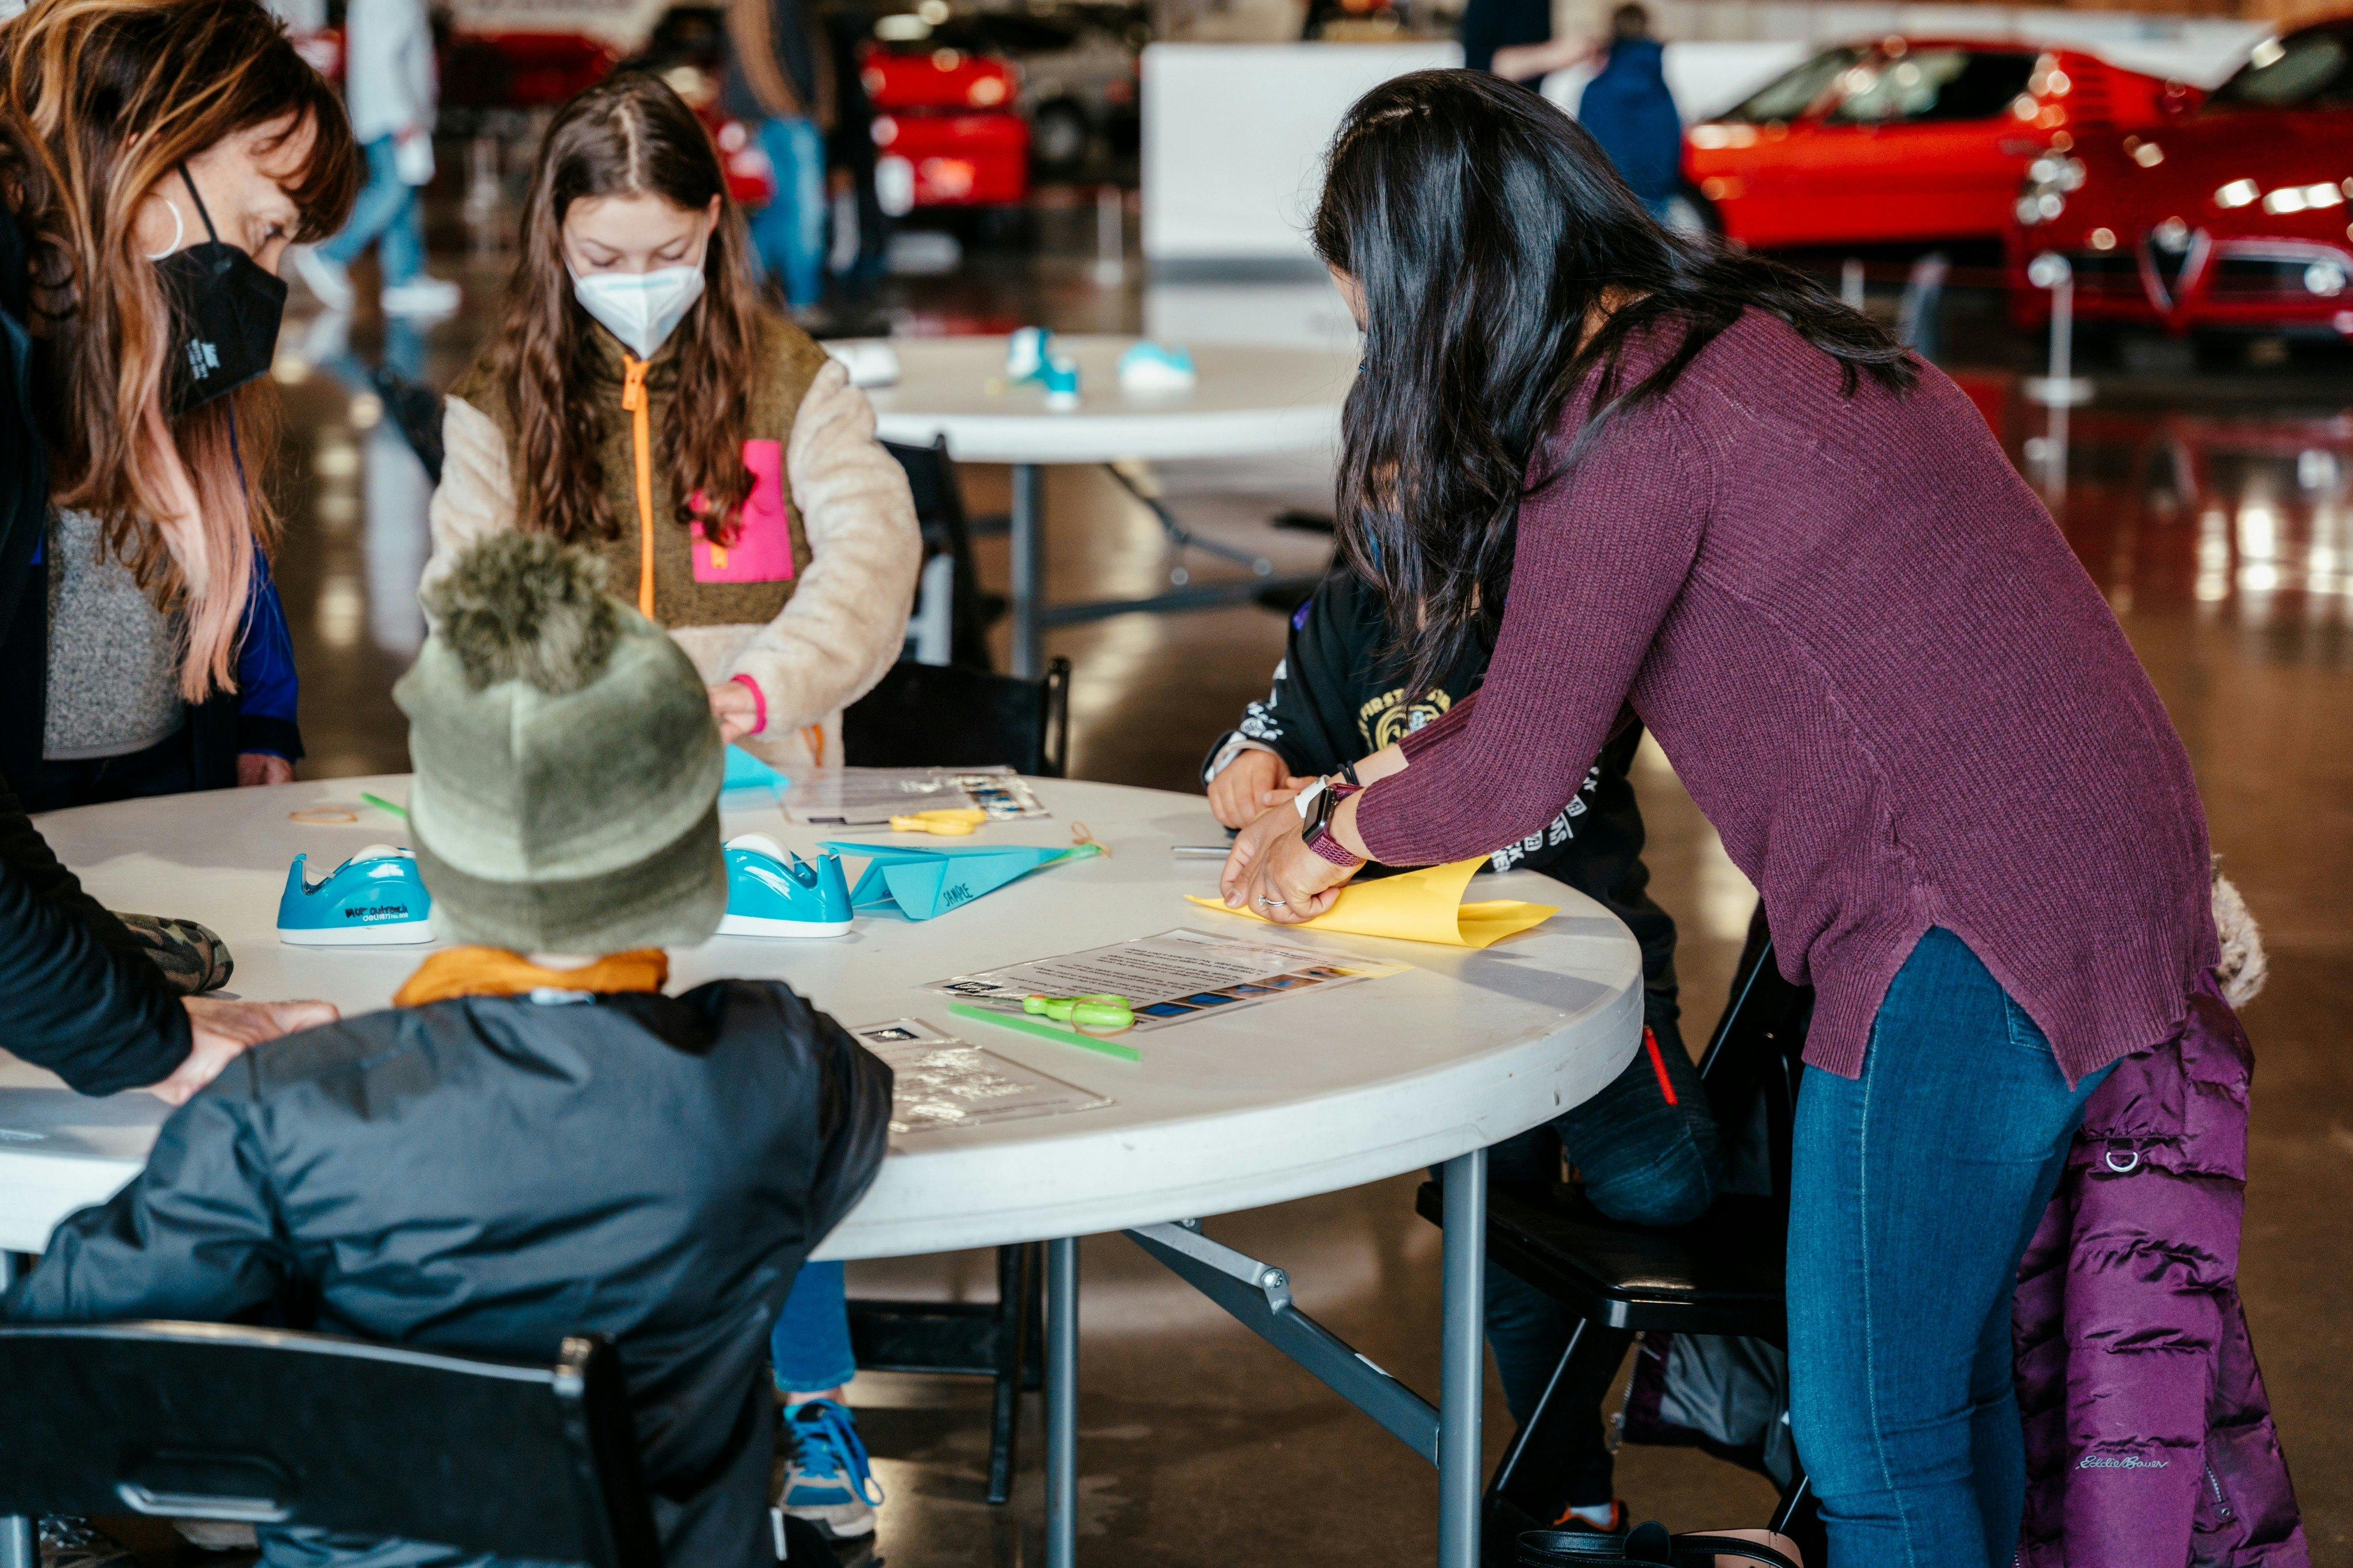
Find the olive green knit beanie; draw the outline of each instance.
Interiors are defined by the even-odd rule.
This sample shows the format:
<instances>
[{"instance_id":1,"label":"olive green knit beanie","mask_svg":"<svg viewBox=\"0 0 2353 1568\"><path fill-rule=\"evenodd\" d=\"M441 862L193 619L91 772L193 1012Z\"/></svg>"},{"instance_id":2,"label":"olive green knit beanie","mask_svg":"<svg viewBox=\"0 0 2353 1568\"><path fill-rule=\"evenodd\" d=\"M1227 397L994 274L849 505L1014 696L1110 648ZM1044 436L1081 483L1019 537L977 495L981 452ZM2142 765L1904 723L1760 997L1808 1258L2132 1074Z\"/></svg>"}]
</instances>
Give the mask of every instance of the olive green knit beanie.
<instances>
[{"instance_id":1,"label":"olive green knit beanie","mask_svg":"<svg viewBox=\"0 0 2353 1568\"><path fill-rule=\"evenodd\" d=\"M447 939L530 952L593 955L652 946L693 945L712 935L725 908L725 879L717 810L723 752L705 690L691 661L662 629L603 593L603 563L543 535L505 531L472 548L423 597L435 628L394 697L411 722L410 828L438 931Z\"/></svg>"}]
</instances>

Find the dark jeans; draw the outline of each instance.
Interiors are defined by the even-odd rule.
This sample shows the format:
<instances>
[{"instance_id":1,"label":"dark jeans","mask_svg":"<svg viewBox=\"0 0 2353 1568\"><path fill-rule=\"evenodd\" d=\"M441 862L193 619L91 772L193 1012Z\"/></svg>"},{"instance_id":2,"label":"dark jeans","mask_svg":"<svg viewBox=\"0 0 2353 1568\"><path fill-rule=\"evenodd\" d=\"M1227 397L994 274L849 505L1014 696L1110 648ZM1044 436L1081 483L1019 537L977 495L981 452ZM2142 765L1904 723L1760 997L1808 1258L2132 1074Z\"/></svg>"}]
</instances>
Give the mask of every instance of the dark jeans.
<instances>
[{"instance_id":1,"label":"dark jeans","mask_svg":"<svg viewBox=\"0 0 2353 1568\"><path fill-rule=\"evenodd\" d=\"M1700 1079L1680 1037L1672 989L1646 992L1646 1040L1624 1071L1599 1094L1547 1124L1495 1145L1489 1153L1489 1184L1546 1191L1562 1178L1564 1162L1577 1169L1588 1198L1605 1214L1633 1224L1670 1226L1695 1220L1714 1201L1721 1172L1721 1146ZM1492 1262L1485 1277L1485 1326L1510 1414L1525 1426L1569 1342L1573 1320L1553 1299ZM1558 1442L1546 1452L1523 1455L1522 1475L1552 1477L1562 1505L1608 1504L1612 1496L1612 1464L1599 1408L1615 1369L1595 1387L1562 1390L1548 1431ZM1579 1420L1561 1419L1569 1410L1592 1412Z\"/></svg>"},{"instance_id":2,"label":"dark jeans","mask_svg":"<svg viewBox=\"0 0 2353 1568\"><path fill-rule=\"evenodd\" d=\"M1938 928L1922 937L1884 994L1858 1079L1807 1068L1797 1110L1788 1246L1788 1300L1793 1432L1829 1530L1831 1568L1933 1563L1953 1568L2010 1563L2018 1542L2025 1476L2022 1428L2015 1400L2011 1313L2018 1261L2061 1175L2072 1133L2106 1068L2068 1085L2043 1035L1959 937Z\"/></svg>"},{"instance_id":3,"label":"dark jeans","mask_svg":"<svg viewBox=\"0 0 2353 1568\"><path fill-rule=\"evenodd\" d=\"M191 792L198 788L195 772L193 742L186 725L167 739L145 750L106 758L74 761L42 761L31 788L22 793L26 810L35 813Z\"/></svg>"}]
</instances>

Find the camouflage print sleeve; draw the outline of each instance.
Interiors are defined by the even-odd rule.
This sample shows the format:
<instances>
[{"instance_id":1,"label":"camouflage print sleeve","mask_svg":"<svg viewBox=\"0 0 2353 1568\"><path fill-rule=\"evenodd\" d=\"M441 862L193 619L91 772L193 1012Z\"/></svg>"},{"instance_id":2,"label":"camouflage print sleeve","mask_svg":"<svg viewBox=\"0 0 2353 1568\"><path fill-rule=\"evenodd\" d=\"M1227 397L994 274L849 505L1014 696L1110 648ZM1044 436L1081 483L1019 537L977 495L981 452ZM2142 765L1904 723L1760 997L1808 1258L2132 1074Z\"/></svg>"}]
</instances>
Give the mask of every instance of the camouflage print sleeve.
<instances>
[{"instance_id":1,"label":"camouflage print sleeve","mask_svg":"<svg viewBox=\"0 0 2353 1568\"><path fill-rule=\"evenodd\" d=\"M141 950L153 962L171 989L181 995L194 995L226 986L234 973L234 963L226 942L217 933L193 921L117 911L116 918L132 933Z\"/></svg>"}]
</instances>

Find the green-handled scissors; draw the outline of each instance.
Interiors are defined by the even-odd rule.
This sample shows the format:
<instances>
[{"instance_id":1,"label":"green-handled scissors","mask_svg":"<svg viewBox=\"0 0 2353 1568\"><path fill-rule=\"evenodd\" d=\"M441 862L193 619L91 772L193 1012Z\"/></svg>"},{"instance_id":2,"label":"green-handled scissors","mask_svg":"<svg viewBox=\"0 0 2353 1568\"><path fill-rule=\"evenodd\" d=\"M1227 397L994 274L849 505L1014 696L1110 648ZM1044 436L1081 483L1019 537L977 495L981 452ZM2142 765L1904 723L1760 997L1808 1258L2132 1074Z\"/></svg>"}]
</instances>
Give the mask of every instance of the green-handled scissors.
<instances>
[{"instance_id":1,"label":"green-handled scissors","mask_svg":"<svg viewBox=\"0 0 2353 1568\"><path fill-rule=\"evenodd\" d=\"M1084 1030L1115 1033L1134 1027L1134 1018L1130 1001L1121 994L1098 994L1071 997L1051 997L1037 994L1024 997L1023 1012Z\"/></svg>"}]
</instances>

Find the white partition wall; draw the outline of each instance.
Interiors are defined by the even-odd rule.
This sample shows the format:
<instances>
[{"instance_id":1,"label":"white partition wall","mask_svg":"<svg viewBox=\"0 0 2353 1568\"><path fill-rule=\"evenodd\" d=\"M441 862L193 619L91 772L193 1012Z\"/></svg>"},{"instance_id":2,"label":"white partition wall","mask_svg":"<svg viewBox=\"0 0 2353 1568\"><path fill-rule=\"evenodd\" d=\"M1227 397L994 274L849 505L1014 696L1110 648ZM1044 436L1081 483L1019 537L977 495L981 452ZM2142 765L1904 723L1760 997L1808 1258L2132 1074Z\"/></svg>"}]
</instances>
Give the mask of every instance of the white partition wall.
<instances>
[{"instance_id":1,"label":"white partition wall","mask_svg":"<svg viewBox=\"0 0 2353 1568\"><path fill-rule=\"evenodd\" d=\"M1461 50L1453 43L1398 44L1154 44L1145 51L1142 67L1144 248L1155 271L1206 269L1312 272L1314 264L1304 233L1318 187L1320 156L1348 105L1378 82L1415 69L1460 66Z\"/></svg>"}]
</instances>

